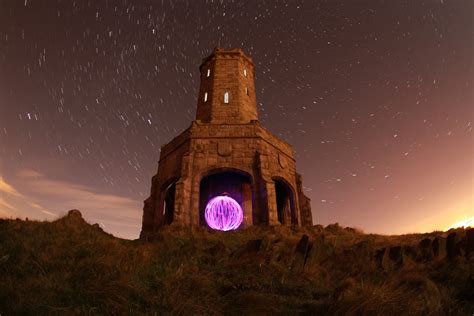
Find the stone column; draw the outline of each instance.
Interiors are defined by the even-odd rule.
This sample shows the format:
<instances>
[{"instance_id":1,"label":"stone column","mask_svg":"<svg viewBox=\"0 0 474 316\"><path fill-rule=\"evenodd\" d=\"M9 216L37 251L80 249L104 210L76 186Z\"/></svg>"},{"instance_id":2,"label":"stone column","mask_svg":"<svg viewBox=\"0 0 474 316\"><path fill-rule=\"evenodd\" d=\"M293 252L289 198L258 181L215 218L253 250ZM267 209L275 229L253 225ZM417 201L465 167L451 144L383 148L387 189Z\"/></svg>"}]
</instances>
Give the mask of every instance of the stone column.
<instances>
[{"instance_id":1,"label":"stone column","mask_svg":"<svg viewBox=\"0 0 474 316\"><path fill-rule=\"evenodd\" d=\"M271 225L280 225L280 223L278 220L277 206L276 197L275 185L273 180L269 180L271 181L265 181L265 183L267 194L267 202L268 216L270 226Z\"/></svg>"},{"instance_id":2,"label":"stone column","mask_svg":"<svg viewBox=\"0 0 474 316\"><path fill-rule=\"evenodd\" d=\"M259 202L259 212L261 213L259 217L262 220L267 220L269 225L279 225L277 210L275 187L274 181L271 178L269 167L269 158L267 154L257 151L255 159L255 173L256 193L256 198Z\"/></svg>"},{"instance_id":3,"label":"stone column","mask_svg":"<svg viewBox=\"0 0 474 316\"><path fill-rule=\"evenodd\" d=\"M200 191L201 173L194 173L193 176L191 183L190 202L190 207L191 211L190 218L191 224L194 225L199 226L200 224Z\"/></svg>"},{"instance_id":4,"label":"stone column","mask_svg":"<svg viewBox=\"0 0 474 316\"><path fill-rule=\"evenodd\" d=\"M190 206L191 194L191 176L192 154L188 153L185 153L182 158L181 171L181 175L180 179L176 182L175 205L175 209L174 214L175 218L175 222L184 225L189 225L191 222L191 210Z\"/></svg>"},{"instance_id":5,"label":"stone column","mask_svg":"<svg viewBox=\"0 0 474 316\"><path fill-rule=\"evenodd\" d=\"M152 207L152 201L151 196L144 201L143 213L142 224L142 229L140 234L140 238L144 238L145 236L153 231L153 221L154 211Z\"/></svg>"},{"instance_id":6,"label":"stone column","mask_svg":"<svg viewBox=\"0 0 474 316\"><path fill-rule=\"evenodd\" d=\"M249 183L243 183L242 185L243 197L244 197L243 204L243 211L244 215L243 219L243 223L245 227L250 226L253 224L253 219L252 198L252 190L251 186L253 186Z\"/></svg>"},{"instance_id":7,"label":"stone column","mask_svg":"<svg viewBox=\"0 0 474 316\"><path fill-rule=\"evenodd\" d=\"M296 179L298 199L299 203L298 208L299 212L299 224L302 226L312 226L313 224L310 198L309 198L303 193L302 177L300 174L296 173Z\"/></svg>"},{"instance_id":8,"label":"stone column","mask_svg":"<svg viewBox=\"0 0 474 316\"><path fill-rule=\"evenodd\" d=\"M150 195L144 202L142 222L142 230L140 235L140 239L149 233L151 233L154 229L155 206L155 203L157 194L156 189L157 191L157 175L152 177L152 184L151 188Z\"/></svg>"}]
</instances>

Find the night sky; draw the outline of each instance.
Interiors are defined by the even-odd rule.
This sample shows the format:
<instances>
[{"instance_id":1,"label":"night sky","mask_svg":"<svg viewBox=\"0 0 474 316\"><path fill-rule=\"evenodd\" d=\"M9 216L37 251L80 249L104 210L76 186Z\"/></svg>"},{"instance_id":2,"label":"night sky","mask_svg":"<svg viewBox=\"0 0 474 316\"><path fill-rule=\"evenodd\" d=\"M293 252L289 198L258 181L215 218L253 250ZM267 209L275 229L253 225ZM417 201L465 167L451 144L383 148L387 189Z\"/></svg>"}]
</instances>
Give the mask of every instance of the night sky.
<instances>
[{"instance_id":1,"label":"night sky","mask_svg":"<svg viewBox=\"0 0 474 316\"><path fill-rule=\"evenodd\" d=\"M156 173L160 147L189 126L195 115L200 63L216 47L241 47L256 64L256 90L261 124L294 146L298 170L303 176L306 193L312 200L314 224L339 223L369 232L391 234L445 229L455 222L474 216L473 149L474 70L473 66L474 2L470 0L406 1L172 1L0 0L0 216L52 220L74 208L79 209L90 223L98 222L105 230L126 238L137 238L141 227L142 202L149 194L152 176Z\"/></svg>"}]
</instances>

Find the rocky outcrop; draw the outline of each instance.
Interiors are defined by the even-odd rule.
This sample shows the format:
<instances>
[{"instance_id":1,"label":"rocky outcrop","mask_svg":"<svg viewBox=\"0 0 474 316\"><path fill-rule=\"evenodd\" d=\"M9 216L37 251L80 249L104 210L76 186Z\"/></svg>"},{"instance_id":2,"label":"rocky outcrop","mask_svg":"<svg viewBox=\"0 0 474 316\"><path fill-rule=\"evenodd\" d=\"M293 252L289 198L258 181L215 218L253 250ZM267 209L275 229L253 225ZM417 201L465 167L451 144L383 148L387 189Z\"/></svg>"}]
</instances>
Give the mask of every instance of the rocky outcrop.
<instances>
[{"instance_id":1,"label":"rocky outcrop","mask_svg":"<svg viewBox=\"0 0 474 316\"><path fill-rule=\"evenodd\" d=\"M424 238L415 245L403 245L378 248L373 253L372 258L373 266L381 270L391 270L416 264L427 263L437 260L443 260L452 261L458 258L464 258L468 259L474 256L474 229L468 229L463 237L459 232L450 232L445 239L443 236L436 236L433 238Z\"/></svg>"},{"instance_id":2,"label":"rocky outcrop","mask_svg":"<svg viewBox=\"0 0 474 316\"><path fill-rule=\"evenodd\" d=\"M466 256L469 257L474 256L474 228L473 228L466 230Z\"/></svg>"},{"instance_id":3,"label":"rocky outcrop","mask_svg":"<svg viewBox=\"0 0 474 316\"><path fill-rule=\"evenodd\" d=\"M459 240L458 234L456 232L452 232L447 236L446 243L446 251L448 260L452 260L454 259L460 255L460 248L458 244Z\"/></svg>"},{"instance_id":4,"label":"rocky outcrop","mask_svg":"<svg viewBox=\"0 0 474 316\"><path fill-rule=\"evenodd\" d=\"M433 258L432 240L428 238L424 238L419 242L418 247L420 256L419 260L423 262L431 261Z\"/></svg>"},{"instance_id":5,"label":"rocky outcrop","mask_svg":"<svg viewBox=\"0 0 474 316\"><path fill-rule=\"evenodd\" d=\"M389 249L388 256L393 267L398 268L402 266L403 264L403 256L402 247L400 246L396 246L394 247L390 247Z\"/></svg>"},{"instance_id":6,"label":"rocky outcrop","mask_svg":"<svg viewBox=\"0 0 474 316\"><path fill-rule=\"evenodd\" d=\"M445 258L446 256L446 239L440 236L438 236L433 239L431 247L432 247L433 254L434 258L438 259L441 258Z\"/></svg>"}]
</instances>

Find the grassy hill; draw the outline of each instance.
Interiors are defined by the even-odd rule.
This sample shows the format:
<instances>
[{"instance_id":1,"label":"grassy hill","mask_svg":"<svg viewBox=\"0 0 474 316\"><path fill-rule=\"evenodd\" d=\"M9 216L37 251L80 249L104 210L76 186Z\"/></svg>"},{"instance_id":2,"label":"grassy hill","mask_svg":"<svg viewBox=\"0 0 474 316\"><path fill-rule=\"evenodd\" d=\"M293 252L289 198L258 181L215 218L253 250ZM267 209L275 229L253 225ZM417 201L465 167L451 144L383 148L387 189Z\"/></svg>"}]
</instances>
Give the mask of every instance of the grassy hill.
<instances>
[{"instance_id":1,"label":"grassy hill","mask_svg":"<svg viewBox=\"0 0 474 316\"><path fill-rule=\"evenodd\" d=\"M330 225L324 228L254 227L245 230L225 233L199 228L168 227L146 241L140 240L130 241L117 238L102 231L99 226L86 223L78 211L70 211L68 215L53 222L42 222L0 219L0 314L146 314L209 315L234 314L271 315L276 314L371 315L474 315L474 251L472 247L473 231L462 230L398 236L367 235L353 229Z\"/></svg>"}]
</instances>

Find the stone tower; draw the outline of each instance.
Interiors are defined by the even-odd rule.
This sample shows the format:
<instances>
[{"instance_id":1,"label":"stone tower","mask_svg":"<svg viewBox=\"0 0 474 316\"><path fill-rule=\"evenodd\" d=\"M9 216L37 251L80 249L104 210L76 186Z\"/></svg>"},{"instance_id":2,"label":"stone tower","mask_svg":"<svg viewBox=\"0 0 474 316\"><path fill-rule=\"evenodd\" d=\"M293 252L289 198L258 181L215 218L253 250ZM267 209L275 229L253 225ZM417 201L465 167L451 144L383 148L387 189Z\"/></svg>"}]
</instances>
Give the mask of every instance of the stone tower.
<instances>
[{"instance_id":1,"label":"stone tower","mask_svg":"<svg viewBox=\"0 0 474 316\"><path fill-rule=\"evenodd\" d=\"M197 104L196 118L187 129L168 143L162 146L158 166L158 172L152 179L151 196L145 200L141 237L157 230L162 226L177 223L181 225L205 225L204 212L207 203L211 198L226 192L240 204L244 217L241 227L264 224L277 225L312 225L312 217L309 198L303 194L301 176L297 173L291 145L273 135L259 124L254 83L255 66L250 58L240 49L227 49L215 48L211 55L204 59L200 67L200 86Z\"/></svg>"}]
</instances>

